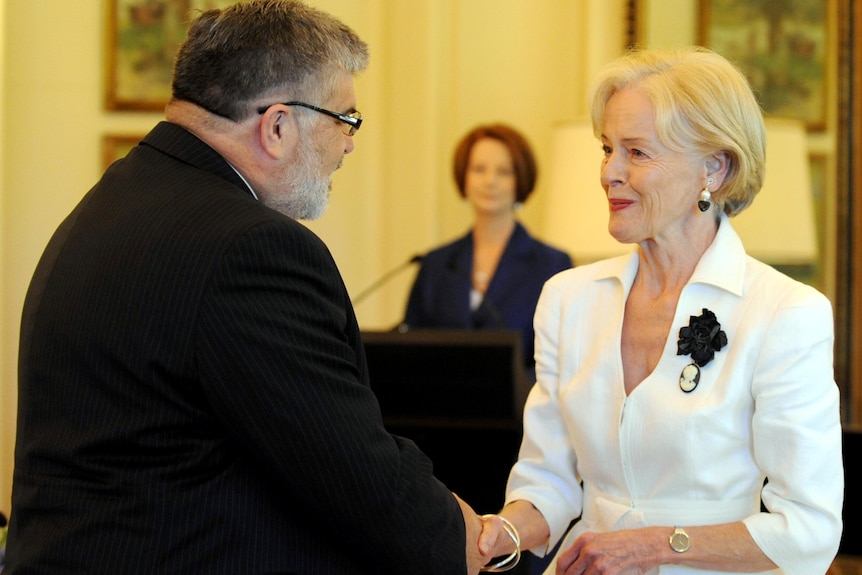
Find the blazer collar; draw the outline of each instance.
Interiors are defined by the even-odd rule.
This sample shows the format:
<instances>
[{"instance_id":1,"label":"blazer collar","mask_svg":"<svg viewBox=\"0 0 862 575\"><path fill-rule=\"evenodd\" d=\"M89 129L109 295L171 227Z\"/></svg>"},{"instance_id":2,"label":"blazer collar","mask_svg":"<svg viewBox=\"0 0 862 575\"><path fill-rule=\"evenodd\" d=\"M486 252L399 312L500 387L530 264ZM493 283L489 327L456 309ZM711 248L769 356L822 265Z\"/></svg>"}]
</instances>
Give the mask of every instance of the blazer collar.
<instances>
[{"instance_id":1,"label":"blazer collar","mask_svg":"<svg viewBox=\"0 0 862 575\"><path fill-rule=\"evenodd\" d=\"M723 289L740 297L743 293L747 256L741 240L733 228L727 215L722 213L719 225L719 229L713 242L704 254L697 266L689 282L710 284Z\"/></svg>"},{"instance_id":2,"label":"blazer collar","mask_svg":"<svg viewBox=\"0 0 862 575\"><path fill-rule=\"evenodd\" d=\"M182 162L219 177L232 183L249 195L255 196L249 186L233 167L217 152L207 144L185 128L173 123L162 121L157 124L141 143L156 149Z\"/></svg>"},{"instance_id":3,"label":"blazer collar","mask_svg":"<svg viewBox=\"0 0 862 575\"><path fill-rule=\"evenodd\" d=\"M505 250L506 251L515 256L519 256L527 254L533 249L532 239L526 229L521 223L516 221L514 229Z\"/></svg>"},{"instance_id":4,"label":"blazer collar","mask_svg":"<svg viewBox=\"0 0 862 575\"><path fill-rule=\"evenodd\" d=\"M726 214L721 214L717 235L698 263L688 283L698 283L709 284L739 296L743 295L743 287L747 257L741 240L733 228ZM602 262L604 269L596 279L617 278L628 292L637 273L639 258L638 251Z\"/></svg>"},{"instance_id":5,"label":"blazer collar","mask_svg":"<svg viewBox=\"0 0 862 575\"><path fill-rule=\"evenodd\" d=\"M531 237L524 226L520 222L516 221L515 226L510 236L504 249L504 255L512 254L515 255L522 255L528 253L532 248L532 244ZM472 258L473 240L473 230L471 229L468 233L459 240L463 247L468 248Z\"/></svg>"}]
</instances>

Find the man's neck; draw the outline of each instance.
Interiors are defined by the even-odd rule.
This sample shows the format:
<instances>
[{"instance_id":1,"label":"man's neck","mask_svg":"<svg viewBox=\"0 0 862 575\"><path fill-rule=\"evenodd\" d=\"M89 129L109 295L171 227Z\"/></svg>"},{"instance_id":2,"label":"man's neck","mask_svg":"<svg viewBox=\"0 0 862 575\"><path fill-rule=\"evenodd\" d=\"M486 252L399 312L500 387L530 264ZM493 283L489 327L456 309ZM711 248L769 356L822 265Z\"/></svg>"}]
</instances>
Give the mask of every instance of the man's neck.
<instances>
[{"instance_id":1,"label":"man's neck","mask_svg":"<svg viewBox=\"0 0 862 575\"><path fill-rule=\"evenodd\" d=\"M242 122L237 122L214 114L197 105L187 101L173 100L165 108L165 119L186 129L211 147L229 163L247 185L252 194L257 198L255 191L255 173L252 150L254 142L248 141L254 138L249 131L249 127Z\"/></svg>"}]
</instances>

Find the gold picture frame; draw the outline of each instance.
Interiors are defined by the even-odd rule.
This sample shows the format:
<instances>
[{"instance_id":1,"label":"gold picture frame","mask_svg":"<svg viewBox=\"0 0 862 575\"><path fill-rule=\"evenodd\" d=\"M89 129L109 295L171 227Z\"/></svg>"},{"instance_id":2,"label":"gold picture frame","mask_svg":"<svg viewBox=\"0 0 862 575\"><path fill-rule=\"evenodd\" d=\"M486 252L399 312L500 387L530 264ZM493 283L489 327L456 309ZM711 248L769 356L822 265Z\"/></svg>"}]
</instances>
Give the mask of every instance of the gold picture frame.
<instances>
[{"instance_id":1,"label":"gold picture frame","mask_svg":"<svg viewBox=\"0 0 862 575\"><path fill-rule=\"evenodd\" d=\"M106 86L105 107L110 110L162 111L170 98L173 63L179 46L184 39L189 22L200 12L233 4L237 0L107 0L106 67Z\"/></svg>"},{"instance_id":2,"label":"gold picture frame","mask_svg":"<svg viewBox=\"0 0 862 575\"><path fill-rule=\"evenodd\" d=\"M699 43L721 54L736 64L746 75L766 114L802 120L809 130L825 130L828 103L829 41L830 12L834 9L834 0L798 0L794 2L776 2L772 0L700 0L700 20Z\"/></svg>"},{"instance_id":3,"label":"gold picture frame","mask_svg":"<svg viewBox=\"0 0 862 575\"><path fill-rule=\"evenodd\" d=\"M102 141L102 166L103 170L107 168L116 161L126 156L132 148L133 148L143 139L144 135L114 135L113 134L103 136Z\"/></svg>"}]
</instances>

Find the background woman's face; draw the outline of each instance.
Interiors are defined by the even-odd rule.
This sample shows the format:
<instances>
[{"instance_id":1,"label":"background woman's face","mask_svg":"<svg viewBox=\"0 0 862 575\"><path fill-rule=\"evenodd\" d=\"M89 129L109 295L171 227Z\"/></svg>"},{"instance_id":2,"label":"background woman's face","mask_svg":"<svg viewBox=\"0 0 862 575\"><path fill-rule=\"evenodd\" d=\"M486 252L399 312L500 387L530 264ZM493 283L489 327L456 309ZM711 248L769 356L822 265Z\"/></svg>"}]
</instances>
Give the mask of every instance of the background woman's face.
<instances>
[{"instance_id":1,"label":"background woman's face","mask_svg":"<svg viewBox=\"0 0 862 575\"><path fill-rule=\"evenodd\" d=\"M516 177L511 156L506 146L500 141L490 138L484 138L479 140L472 146L467 167L464 188L465 196L477 212L481 212L491 214L503 211L511 212L515 201L516 191Z\"/></svg>"}]
</instances>

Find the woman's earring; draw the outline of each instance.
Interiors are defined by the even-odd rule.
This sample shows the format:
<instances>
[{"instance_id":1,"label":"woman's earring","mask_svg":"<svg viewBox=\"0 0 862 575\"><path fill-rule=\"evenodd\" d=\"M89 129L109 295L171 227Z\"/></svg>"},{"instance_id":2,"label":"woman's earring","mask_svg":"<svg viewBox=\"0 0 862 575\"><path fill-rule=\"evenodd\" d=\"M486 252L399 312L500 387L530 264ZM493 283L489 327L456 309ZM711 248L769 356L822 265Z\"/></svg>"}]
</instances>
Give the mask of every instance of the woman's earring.
<instances>
[{"instance_id":1,"label":"woman's earring","mask_svg":"<svg viewBox=\"0 0 862 575\"><path fill-rule=\"evenodd\" d=\"M700 199L698 202L698 207L701 212L705 212L710 209L711 203L711 192L709 191L709 187L715 180L711 177L707 179L707 183L703 189L700 194Z\"/></svg>"}]
</instances>

